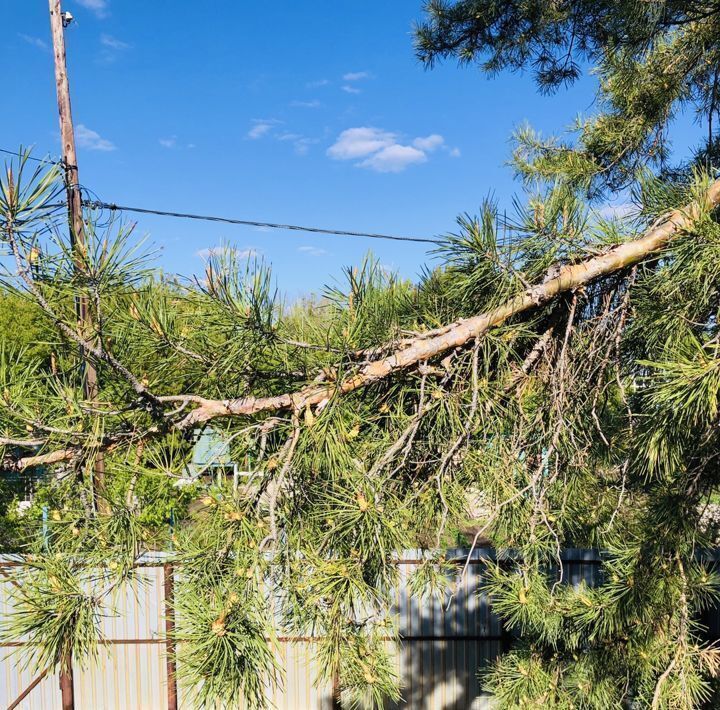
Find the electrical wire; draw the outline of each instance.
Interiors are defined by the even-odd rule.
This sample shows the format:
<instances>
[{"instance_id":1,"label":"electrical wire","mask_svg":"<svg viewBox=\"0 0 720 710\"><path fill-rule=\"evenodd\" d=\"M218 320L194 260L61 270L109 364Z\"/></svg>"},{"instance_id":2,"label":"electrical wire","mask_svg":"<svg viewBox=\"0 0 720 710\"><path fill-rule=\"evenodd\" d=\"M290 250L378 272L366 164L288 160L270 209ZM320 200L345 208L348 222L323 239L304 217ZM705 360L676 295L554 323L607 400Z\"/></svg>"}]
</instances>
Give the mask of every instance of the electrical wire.
<instances>
[{"instance_id":1,"label":"electrical wire","mask_svg":"<svg viewBox=\"0 0 720 710\"><path fill-rule=\"evenodd\" d=\"M19 157L43 164L62 165L64 164L62 160L43 159L34 157L27 154L0 148L0 153L2 153Z\"/></svg>"},{"instance_id":2,"label":"electrical wire","mask_svg":"<svg viewBox=\"0 0 720 710\"><path fill-rule=\"evenodd\" d=\"M102 229L108 228L116 221L117 217L112 211L96 207L93 210L93 222L96 227ZM83 185L76 185L80 189L82 205L87 206L91 203L97 203L101 202L99 195L89 188Z\"/></svg>"},{"instance_id":3,"label":"electrical wire","mask_svg":"<svg viewBox=\"0 0 720 710\"><path fill-rule=\"evenodd\" d=\"M438 245L442 240L420 237L395 235L345 230L340 230L309 226L269 222L167 211L139 207L118 205L100 200L96 194L84 186L79 186L83 195L82 200L83 206L96 210L115 212L126 212L219 223L280 230L297 231L331 236L354 237L431 244ZM23 157L41 163L47 164L64 165L63 161L55 161L47 159L41 159L6 149L0 148L0 153ZM92 199L87 199L84 195L89 195Z\"/></svg>"},{"instance_id":4,"label":"electrical wire","mask_svg":"<svg viewBox=\"0 0 720 710\"><path fill-rule=\"evenodd\" d=\"M128 206L124 206L97 200L83 200L84 206L95 209L145 214L194 220L206 221L272 229L298 231L335 236L358 237L420 243L439 244L441 240L417 237L332 229L309 226L268 222L175 212Z\"/></svg>"}]
</instances>

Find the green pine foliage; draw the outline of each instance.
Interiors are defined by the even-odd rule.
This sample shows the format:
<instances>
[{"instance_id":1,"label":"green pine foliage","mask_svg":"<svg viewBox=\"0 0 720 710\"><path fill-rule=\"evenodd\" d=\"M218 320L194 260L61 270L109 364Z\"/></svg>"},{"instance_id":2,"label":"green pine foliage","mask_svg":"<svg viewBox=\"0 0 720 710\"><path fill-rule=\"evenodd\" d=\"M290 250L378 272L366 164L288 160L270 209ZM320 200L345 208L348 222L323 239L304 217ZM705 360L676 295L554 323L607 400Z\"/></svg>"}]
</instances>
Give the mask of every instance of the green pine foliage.
<instances>
[{"instance_id":1,"label":"green pine foliage","mask_svg":"<svg viewBox=\"0 0 720 710\"><path fill-rule=\"evenodd\" d=\"M439 250L443 265L415 285L400 281L369 259L318 299L288 308L276 297L268 267L244 264L230 253L214 256L201 283L157 280L144 260L118 257L97 265L97 281L72 272L69 251L43 248L45 277L18 282L62 323L53 367L7 353L2 362L2 424L7 468L23 457L71 447L42 497L52 513L44 531L35 516L27 520L31 574L21 567L25 592L6 634L33 634L32 658L41 665L91 657L100 640L96 616L112 604L114 590L134 579L134 564L146 550L171 550L180 569L176 605L182 684L198 704L221 702L263 708L267 688L283 680L272 653L278 618L287 634L315 634L321 682L338 678L347 707L377 706L401 694L388 641L397 634L389 614L399 573L394 560L403 549L422 547L430 552L409 585L416 596L452 594L442 550L475 529L508 555L487 568L486 587L496 610L519 642L483 676L486 685L506 707L607 708L633 702L661 707L695 707L710 698L719 658L704 641L698 615L718 599L719 581L706 553L716 542L702 512L716 498L717 402L717 215L706 210L659 255L512 319L439 359L308 407L213 419L212 424L249 475L238 483L202 474L186 485L194 440L201 425L185 425L199 398L276 396L311 382L341 382L363 361L435 327L500 305L553 273L553 268L601 253L662 213L700 195L710 178L698 173L667 191L649 177L639 184L637 214L627 220L605 220L564 183L531 193L507 220L488 202L477 219L465 215ZM97 335L110 357L99 359L103 399L85 402L77 377L72 291L85 288L92 297ZM597 546L606 553L601 586L573 588L561 580L560 551L565 546ZM103 447L107 483L94 500L88 471ZM102 589L89 596L83 589L87 565L106 570ZM16 254L38 238L25 222L7 241ZM46 592L56 584L69 604L47 616ZM128 234L115 253L135 253Z\"/></svg>"},{"instance_id":2,"label":"green pine foliage","mask_svg":"<svg viewBox=\"0 0 720 710\"><path fill-rule=\"evenodd\" d=\"M684 111L695 111L707 129L693 156L706 168L717 162L717 142L713 122L717 120L720 96L718 69L720 65L720 12L714 0L651 1L619 0L561 0L557 2L477 0L431 0L425 4L426 18L416 28L415 42L417 57L428 66L448 58L475 65L490 76L505 71L531 70L541 91L552 92L575 81L586 71L593 71L600 79L594 115L579 118L570 139L543 138L527 127L517 133L516 169L524 179L552 179L559 175L595 195L633 183L638 169L647 165L672 173L668 160L672 119Z\"/></svg>"},{"instance_id":3,"label":"green pine foliage","mask_svg":"<svg viewBox=\"0 0 720 710\"><path fill-rule=\"evenodd\" d=\"M572 304L572 334L562 342L567 364L553 375L560 388L573 392L573 405L561 404L545 412L534 489L553 476L552 462L561 458L559 499L546 486L547 510L530 505L522 518L524 500L503 489L494 500L509 501L499 515L494 530L521 553L509 564L489 569L487 587L497 610L522 641L486 674L487 685L505 707L699 707L712 701L717 651L706 643L698 621L701 611L717 599L718 581L708 549L718 542L704 515L716 502L717 471L715 467L717 407L717 214L706 212L663 253L621 276L623 281ZM577 231L594 236L587 249L627 238L627 229L641 230L676 207L699 199L698 166L713 172L717 165L718 61L720 46L720 10L714 2L615 2L503 3L474 0L447 2L427 2L425 19L416 30L416 51L426 65L449 57L489 72L532 70L541 91L556 91L591 69L599 79L594 115L579 118L569 138L543 137L527 125L517 130L513 166L530 190L541 184L567 202L566 191L595 201L622 188L632 193L634 208L628 217L608 220L591 210L586 221L576 219ZM552 547L574 541L606 550L601 586L592 590L557 585L558 569L552 562ZM670 138L674 117L690 108L696 112L700 126L698 145L680 165L670 164ZM562 224L555 239L558 245L569 230ZM535 398L531 412L548 410ZM558 534L556 521L562 519L563 534ZM523 462L530 449L521 446ZM538 387L530 378L524 388Z\"/></svg>"},{"instance_id":4,"label":"green pine foliage","mask_svg":"<svg viewBox=\"0 0 720 710\"><path fill-rule=\"evenodd\" d=\"M425 555L408 588L417 598L452 596L446 547L487 540L500 554L486 567L485 589L515 642L483 675L483 684L505 708L693 708L717 702L720 655L700 624L702 613L720 602L720 581L715 566L718 447L720 229L717 212L702 197L713 180L719 11L713 2L465 2L432 2L417 35L418 54L427 64L451 56L491 73L533 67L542 89L558 89L592 62L600 79L598 113L579 122L574 139L544 139L528 128L520 130L514 160L526 188L508 213L486 200L476 216L464 214L437 250L437 265L411 284L386 271L370 256L317 296L288 305L276 287L270 267L223 248L209 256L204 273L189 281L161 275L132 231L120 224L100 225L89 211L86 249L78 256L67 235L47 236L61 177L54 169L32 173L21 158L0 181L0 239L11 264L3 278L11 298L22 298L48 333L49 356L7 345L0 352L0 431L4 469L18 471L42 463L50 475L40 497L50 514L44 525L34 509L25 514L16 614L5 624L4 637L28 636L27 659L43 668L92 659L100 642L98 619L120 588L136 579L135 564L146 551L165 550L179 567L175 606L182 686L197 705L266 706L266 689L283 680L272 653L279 634L314 635L320 682L338 681L344 707L376 707L402 696L391 645L398 635L391 616L401 550L420 547ZM651 257L540 304L415 365L382 373L357 388L348 386L366 365L420 344L446 325L501 307L569 266L605 253L692 202L692 224ZM709 139L682 166L667 166L667 134L673 115L691 105L709 127ZM210 427L246 474L237 482L193 467L193 444ZM561 549L596 546L604 556L598 586L570 586L562 569ZM101 396L90 403L83 394L78 348L98 366ZM631 214L607 216L597 199L621 186L630 188ZM74 300L85 297L91 322L78 326ZM102 451L106 483L95 488L92 473ZM298 392L319 387L325 396L309 404Z\"/></svg>"}]
</instances>

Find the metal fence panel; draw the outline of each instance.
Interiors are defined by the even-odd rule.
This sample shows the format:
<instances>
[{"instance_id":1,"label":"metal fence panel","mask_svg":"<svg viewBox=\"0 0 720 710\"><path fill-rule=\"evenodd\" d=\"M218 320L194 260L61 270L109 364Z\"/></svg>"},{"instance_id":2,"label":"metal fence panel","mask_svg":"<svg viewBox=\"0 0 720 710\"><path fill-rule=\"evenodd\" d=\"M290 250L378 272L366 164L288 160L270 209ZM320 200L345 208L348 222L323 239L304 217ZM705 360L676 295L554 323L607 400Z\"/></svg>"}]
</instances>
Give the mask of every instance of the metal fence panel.
<instances>
[{"instance_id":1,"label":"metal fence panel","mask_svg":"<svg viewBox=\"0 0 720 710\"><path fill-rule=\"evenodd\" d=\"M409 579L424 557L419 551L406 551L399 560L399 581L394 597L393 613L403 640L397 648L389 641L402 685L402 701L388 705L388 710L484 710L491 707L489 698L482 694L477 670L490 664L502 652L506 641L500 620L493 612L489 600L480 590L484 558L493 558L493 552L485 549L474 550L465 578L460 578L460 564L452 584L453 602L434 598L416 599L408 593ZM77 710L165 710L167 706L167 680L162 557L157 558L138 570L138 579L111 601L112 611L101 620L102 633L105 640L96 663L83 670L76 668L74 676ZM279 636L278 662L285 675L282 686L268 690L268 697L278 710L333 710L331 684L316 685L317 667L314 658L316 638ZM38 676L32 670L20 668L15 647L0 647L0 707L8 707ZM595 585L600 579L600 558L595 550L565 550L563 554L563 577L566 583ZM18 706L24 710L60 710L60 694L57 674L42 679ZM0 616L11 613L9 581L0 577ZM180 686L179 705L182 710L194 710L193 696ZM448 550L447 559L466 560L467 550ZM717 613L709 620L718 627Z\"/></svg>"}]
</instances>

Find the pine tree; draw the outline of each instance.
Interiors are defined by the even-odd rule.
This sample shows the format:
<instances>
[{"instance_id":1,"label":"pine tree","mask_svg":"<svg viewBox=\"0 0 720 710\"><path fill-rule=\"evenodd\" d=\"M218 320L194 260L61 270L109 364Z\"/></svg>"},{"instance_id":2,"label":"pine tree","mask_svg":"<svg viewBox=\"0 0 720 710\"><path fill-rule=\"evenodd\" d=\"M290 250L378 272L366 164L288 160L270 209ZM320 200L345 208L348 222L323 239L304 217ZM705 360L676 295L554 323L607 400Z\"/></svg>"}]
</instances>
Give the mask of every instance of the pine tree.
<instances>
[{"instance_id":1,"label":"pine tree","mask_svg":"<svg viewBox=\"0 0 720 710\"><path fill-rule=\"evenodd\" d=\"M181 283L157 275L127 228L88 212L88 248L78 259L57 221L53 205L61 185L57 170L30 171L27 160L15 161L0 182L0 237L12 260L6 284L38 307L56 330L55 361L31 366L11 348L0 352L0 426L4 468L22 470L43 464L55 474L44 495L51 512L46 536L28 524L22 590L4 633L29 635L28 661L47 666L91 661L99 642L97 618L145 550L172 550L183 571L176 591L184 684L196 687L196 702L264 707L263 683L282 679L271 650L276 626L268 589L281 597L283 625L289 632L318 632L317 656L324 679L338 676L347 707L377 706L400 693L384 640L395 633L388 611L397 574L394 556L407 547L424 547L428 558L410 585L416 594L445 594L443 549L470 525L507 556L507 564L486 567L487 586L495 608L519 640L484 677L502 708L696 707L711 701L720 655L704 641L698 613L718 599L720 580L708 556L717 535L705 512L717 491L720 268L720 185L709 173L713 140L702 158L670 170L657 161L671 111L694 100L710 124L716 104L702 88L694 41L713 57L714 6L683 3L463 3L430 5L427 24L418 29L418 50L429 63L443 56L482 61L488 71L536 66L541 87L558 87L591 61L602 70L601 113L584 124L575 142L548 144L525 132L516 157L526 190L509 219L489 200L476 217L465 215L439 248L440 265L413 285L387 273L370 257L317 299L289 306L279 297L269 268L226 249L210 255L204 279ZM210 426L252 475L237 488L222 480L186 482L194 437ZM559 553L564 546L597 546L605 556L600 586L572 588L563 581ZM599 198L620 186L632 190L635 212L623 218L605 218ZM102 398L93 403L83 400L77 349L98 365ZM676 70L670 54L685 67L680 90L655 93L658 78ZM94 331L79 329L73 306L78 293L88 297ZM87 473L99 451L105 453L106 487L94 491ZM172 510L177 521L171 534L161 512ZM633 71L632 95L620 83Z\"/></svg>"},{"instance_id":2,"label":"pine tree","mask_svg":"<svg viewBox=\"0 0 720 710\"><path fill-rule=\"evenodd\" d=\"M461 64L476 64L484 72L494 76L503 71L532 70L540 91L553 92L578 79L585 67L599 78L595 115L579 118L571 140L544 139L527 128L517 134L516 167L525 179L541 178L553 180L561 174L594 195L608 187L616 189L632 183L640 166L652 167L671 174L694 163L709 169L719 157L715 122L720 108L720 8L715 1L560 0L556 2L476 0L426 2L427 19L416 29L416 53L428 67L445 58L456 58ZM707 134L683 166L668 165L669 132L674 117L685 110L695 111Z\"/></svg>"},{"instance_id":3,"label":"pine tree","mask_svg":"<svg viewBox=\"0 0 720 710\"><path fill-rule=\"evenodd\" d=\"M718 276L709 265L717 219L711 212L656 258L634 267L625 277L624 294L607 297L601 319L622 311L616 326L596 328L584 316L566 329L569 352L588 326L591 346L607 350L598 366L574 382L599 386L581 424L567 415L568 402L557 404L557 428L546 431L538 470L538 481L554 476L547 462L557 458L563 439L571 457L555 467L555 476L564 476L563 495L578 495L567 491L574 458L592 475L582 486L583 493L594 492L600 503L591 518L600 523L608 496L617 498L609 520L594 528L586 542L607 551L604 582L598 589L569 590L548 579L549 559L533 539L540 525L546 546L560 543L554 514L535 512L516 544L528 546L525 560L512 569L493 569L488 586L497 608L523 638L523 646L499 661L487 681L506 707L530 707L541 702L556 707L696 707L709 700L717 661L715 648L703 645L699 614L717 595L717 581L707 550L718 541L702 512L715 503L718 480L714 463L717 385L713 373L717 362L714 295ZM579 119L570 137L543 139L528 126L517 132L514 166L526 184L545 185L550 193L564 190L595 202L622 189L632 193L637 210L630 223L638 227L657 209L660 216L703 169L712 172L717 165L718 57L720 50L720 6L713 2L615 2L503 3L479 0L428 2L426 21L416 29L416 50L425 64L452 57L490 73L531 69L541 91L552 92L579 78L585 66L599 77L595 115ZM671 165L667 157L673 117L691 107L708 133L682 164ZM573 366L557 374L560 391Z\"/></svg>"}]
</instances>

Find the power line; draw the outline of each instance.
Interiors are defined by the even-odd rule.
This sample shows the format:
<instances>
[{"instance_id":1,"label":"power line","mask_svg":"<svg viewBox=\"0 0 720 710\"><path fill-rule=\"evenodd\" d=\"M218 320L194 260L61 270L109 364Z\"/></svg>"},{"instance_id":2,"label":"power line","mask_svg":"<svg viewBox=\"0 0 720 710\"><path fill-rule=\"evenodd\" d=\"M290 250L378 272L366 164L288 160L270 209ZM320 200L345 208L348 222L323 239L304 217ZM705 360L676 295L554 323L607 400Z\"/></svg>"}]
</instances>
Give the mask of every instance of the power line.
<instances>
[{"instance_id":1,"label":"power line","mask_svg":"<svg viewBox=\"0 0 720 710\"><path fill-rule=\"evenodd\" d=\"M439 244L441 240L421 237L383 234L346 230L337 230L311 226L307 226L250 220L167 211L129 206L124 206L106 202L98 199L83 199L83 205L92 209L104 209L112 211L127 212L194 220L281 230L298 231L332 236L355 237L430 244ZM0 148L0 153L21 157L25 157L38 163L62 165L62 161L36 158L16 151ZM81 186L83 192L92 192ZM60 204L52 206L67 206Z\"/></svg>"},{"instance_id":2,"label":"power line","mask_svg":"<svg viewBox=\"0 0 720 710\"><path fill-rule=\"evenodd\" d=\"M0 153L2 153L19 157L43 164L61 165L64 163L60 160L56 160L46 159L37 158L27 154L15 151L0 148Z\"/></svg>"},{"instance_id":3,"label":"power line","mask_svg":"<svg viewBox=\"0 0 720 710\"><path fill-rule=\"evenodd\" d=\"M94 209L106 209L112 211L128 212L178 218L273 229L299 231L313 233L336 236L361 237L377 239L422 243L439 244L439 240L427 238L416 237L331 229L316 227L258 221L166 211L118 205L97 200L83 200L84 206Z\"/></svg>"}]
</instances>

